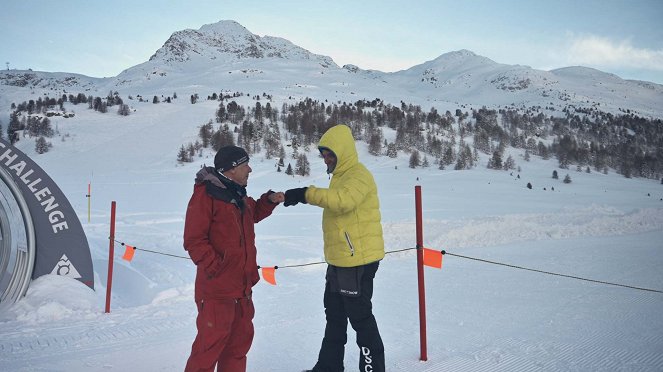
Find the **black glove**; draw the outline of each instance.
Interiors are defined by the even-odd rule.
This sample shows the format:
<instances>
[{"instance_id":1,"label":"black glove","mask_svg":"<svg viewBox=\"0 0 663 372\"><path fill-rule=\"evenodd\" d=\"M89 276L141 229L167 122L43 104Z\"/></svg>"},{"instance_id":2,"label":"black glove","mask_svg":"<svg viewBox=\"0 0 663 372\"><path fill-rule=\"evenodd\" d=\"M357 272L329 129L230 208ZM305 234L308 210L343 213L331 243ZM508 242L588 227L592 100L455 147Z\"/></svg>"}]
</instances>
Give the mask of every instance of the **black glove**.
<instances>
[{"instance_id":1,"label":"black glove","mask_svg":"<svg viewBox=\"0 0 663 372\"><path fill-rule=\"evenodd\" d=\"M305 195L307 187L301 188L296 188L285 191L285 197L284 206L288 207L289 206L293 206L299 203L307 204L306 203Z\"/></svg>"}]
</instances>

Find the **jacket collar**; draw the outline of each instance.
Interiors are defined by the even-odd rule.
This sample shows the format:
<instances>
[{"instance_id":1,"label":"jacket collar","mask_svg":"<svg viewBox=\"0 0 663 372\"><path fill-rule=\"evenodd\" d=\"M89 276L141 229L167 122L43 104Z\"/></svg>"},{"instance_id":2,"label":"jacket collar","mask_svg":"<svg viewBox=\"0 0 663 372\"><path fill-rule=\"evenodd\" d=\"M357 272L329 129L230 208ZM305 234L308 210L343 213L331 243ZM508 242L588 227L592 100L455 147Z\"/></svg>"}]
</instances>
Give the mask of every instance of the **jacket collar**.
<instances>
[{"instance_id":1,"label":"jacket collar","mask_svg":"<svg viewBox=\"0 0 663 372\"><path fill-rule=\"evenodd\" d=\"M204 184L207 192L213 198L230 203L242 208L244 204L244 199L247 195L246 188L238 184L221 174L217 173L213 167L203 167L196 175L196 184Z\"/></svg>"}]
</instances>

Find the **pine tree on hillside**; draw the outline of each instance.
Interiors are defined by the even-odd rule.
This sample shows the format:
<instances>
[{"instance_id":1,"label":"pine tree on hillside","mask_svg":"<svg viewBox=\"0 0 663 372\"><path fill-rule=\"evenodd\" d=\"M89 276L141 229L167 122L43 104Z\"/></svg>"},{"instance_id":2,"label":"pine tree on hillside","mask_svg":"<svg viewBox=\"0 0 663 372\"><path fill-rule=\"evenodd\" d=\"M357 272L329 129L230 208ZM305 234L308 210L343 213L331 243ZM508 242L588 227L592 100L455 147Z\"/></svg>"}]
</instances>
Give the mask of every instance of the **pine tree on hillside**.
<instances>
[{"instance_id":1,"label":"pine tree on hillside","mask_svg":"<svg viewBox=\"0 0 663 372\"><path fill-rule=\"evenodd\" d=\"M300 154L297 159L295 171L296 175L307 176L310 174L310 164L305 154Z\"/></svg>"},{"instance_id":2,"label":"pine tree on hillside","mask_svg":"<svg viewBox=\"0 0 663 372\"><path fill-rule=\"evenodd\" d=\"M447 147L444 152L442 159L443 160L445 167L454 163L456 157L455 152L452 146L447 146Z\"/></svg>"},{"instance_id":3,"label":"pine tree on hillside","mask_svg":"<svg viewBox=\"0 0 663 372\"><path fill-rule=\"evenodd\" d=\"M120 104L118 110L118 114L124 116L128 116L130 113L130 109L128 105L126 104Z\"/></svg>"},{"instance_id":4,"label":"pine tree on hillside","mask_svg":"<svg viewBox=\"0 0 663 372\"><path fill-rule=\"evenodd\" d=\"M398 152L395 143L389 143L387 146L387 156L391 158L395 158L398 156Z\"/></svg>"},{"instance_id":5,"label":"pine tree on hillside","mask_svg":"<svg viewBox=\"0 0 663 372\"><path fill-rule=\"evenodd\" d=\"M36 140L35 145L35 150L38 154L42 154L48 152L50 148L51 147L52 147L51 143L47 142L45 138L41 136Z\"/></svg>"},{"instance_id":6,"label":"pine tree on hillside","mask_svg":"<svg viewBox=\"0 0 663 372\"><path fill-rule=\"evenodd\" d=\"M190 162L191 160L189 157L188 151L187 150L184 145L182 145L178 153L177 157L177 161L181 163L186 162Z\"/></svg>"},{"instance_id":7,"label":"pine tree on hillside","mask_svg":"<svg viewBox=\"0 0 663 372\"><path fill-rule=\"evenodd\" d=\"M383 137L382 130L378 128L373 131L370 136L369 142L369 146L368 150L371 155L378 156L381 154L382 150L382 143Z\"/></svg>"},{"instance_id":8,"label":"pine tree on hillside","mask_svg":"<svg viewBox=\"0 0 663 372\"><path fill-rule=\"evenodd\" d=\"M489 161L487 167L491 169L502 169L503 163L502 165L502 160L501 153L497 150L493 152L493 155Z\"/></svg>"},{"instance_id":9,"label":"pine tree on hillside","mask_svg":"<svg viewBox=\"0 0 663 372\"><path fill-rule=\"evenodd\" d=\"M570 178L569 174L566 174L566 175L563 181L564 183L568 184L572 182L571 180L571 176Z\"/></svg>"},{"instance_id":10,"label":"pine tree on hillside","mask_svg":"<svg viewBox=\"0 0 663 372\"><path fill-rule=\"evenodd\" d=\"M515 162L512 156L510 155L509 155L504 163L503 168L505 170L510 170L515 169Z\"/></svg>"},{"instance_id":11,"label":"pine tree on hillside","mask_svg":"<svg viewBox=\"0 0 663 372\"><path fill-rule=\"evenodd\" d=\"M558 173L555 169L552 174L552 178L554 179L558 179Z\"/></svg>"},{"instance_id":12,"label":"pine tree on hillside","mask_svg":"<svg viewBox=\"0 0 663 372\"><path fill-rule=\"evenodd\" d=\"M411 155L409 161L409 167L414 169L415 168L419 166L420 166L420 155L418 151L416 150L414 150Z\"/></svg>"},{"instance_id":13,"label":"pine tree on hillside","mask_svg":"<svg viewBox=\"0 0 663 372\"><path fill-rule=\"evenodd\" d=\"M213 132L212 122L211 120L201 126L199 130L199 136L202 142L202 147L206 148L209 147L212 138Z\"/></svg>"},{"instance_id":14,"label":"pine tree on hillside","mask_svg":"<svg viewBox=\"0 0 663 372\"><path fill-rule=\"evenodd\" d=\"M229 145L235 145L234 136L230 130L227 124L225 124L217 131L213 134L210 140L210 145L214 151L218 151L221 147Z\"/></svg>"}]
</instances>

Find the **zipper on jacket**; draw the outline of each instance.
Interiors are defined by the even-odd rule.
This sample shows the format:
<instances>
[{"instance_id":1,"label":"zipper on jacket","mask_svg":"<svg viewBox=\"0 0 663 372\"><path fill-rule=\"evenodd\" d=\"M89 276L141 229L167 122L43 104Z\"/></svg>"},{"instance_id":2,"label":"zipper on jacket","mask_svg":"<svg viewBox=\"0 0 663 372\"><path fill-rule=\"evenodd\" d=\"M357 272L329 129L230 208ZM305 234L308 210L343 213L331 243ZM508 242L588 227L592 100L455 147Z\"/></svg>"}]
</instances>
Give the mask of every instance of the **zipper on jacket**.
<instances>
[{"instance_id":1,"label":"zipper on jacket","mask_svg":"<svg viewBox=\"0 0 663 372\"><path fill-rule=\"evenodd\" d=\"M244 288L243 292L246 293L247 282L245 273L248 256L246 244L246 241L244 225L244 209L239 207L240 215L240 219L239 223L240 227L240 244L243 248L244 258L243 271L244 269L243 276L243 280Z\"/></svg>"},{"instance_id":2,"label":"zipper on jacket","mask_svg":"<svg viewBox=\"0 0 663 372\"><path fill-rule=\"evenodd\" d=\"M348 232L344 232L345 237L349 247L350 248L351 256L354 256L355 250L353 245L350 239Z\"/></svg>"}]
</instances>

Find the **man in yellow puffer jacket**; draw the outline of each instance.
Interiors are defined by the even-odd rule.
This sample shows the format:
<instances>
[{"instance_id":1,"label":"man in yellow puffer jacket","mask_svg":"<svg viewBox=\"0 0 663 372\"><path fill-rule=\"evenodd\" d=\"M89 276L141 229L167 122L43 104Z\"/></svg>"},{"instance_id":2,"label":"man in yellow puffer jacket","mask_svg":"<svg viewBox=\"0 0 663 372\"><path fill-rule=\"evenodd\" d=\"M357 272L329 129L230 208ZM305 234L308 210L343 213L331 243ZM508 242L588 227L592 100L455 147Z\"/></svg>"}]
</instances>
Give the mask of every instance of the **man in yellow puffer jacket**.
<instances>
[{"instance_id":1,"label":"man in yellow puffer jacket","mask_svg":"<svg viewBox=\"0 0 663 372\"><path fill-rule=\"evenodd\" d=\"M306 203L324 208L322 223L324 239L324 255L328 264L324 297L324 303L327 323L317 363L312 372L334 372L343 371L344 346L347 341L347 325L348 319L357 334L357 342L360 352L359 370L365 372L385 371L384 348L372 310L373 279L380 263L385 254L377 187L372 175L363 164L359 162L354 139L350 128L345 125L335 125L320 138L319 149L327 166L327 172L333 175L329 188L310 187L286 190L284 206Z\"/></svg>"}]
</instances>

